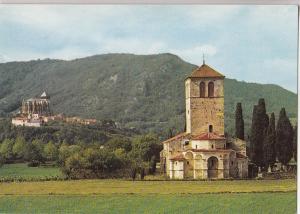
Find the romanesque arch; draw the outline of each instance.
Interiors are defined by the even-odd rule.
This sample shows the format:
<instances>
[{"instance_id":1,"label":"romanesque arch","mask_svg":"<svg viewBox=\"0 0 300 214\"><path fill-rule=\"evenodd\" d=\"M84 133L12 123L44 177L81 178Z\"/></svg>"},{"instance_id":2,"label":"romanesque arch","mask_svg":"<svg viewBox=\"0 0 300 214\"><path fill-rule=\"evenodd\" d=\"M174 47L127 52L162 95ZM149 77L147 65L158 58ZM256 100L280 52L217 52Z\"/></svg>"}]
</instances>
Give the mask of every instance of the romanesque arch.
<instances>
[{"instance_id":1,"label":"romanesque arch","mask_svg":"<svg viewBox=\"0 0 300 214\"><path fill-rule=\"evenodd\" d=\"M218 160L215 156L211 156L212 157L208 158L207 163L208 172L207 175L208 173L208 178L217 178L218 176Z\"/></svg>"},{"instance_id":2,"label":"romanesque arch","mask_svg":"<svg viewBox=\"0 0 300 214\"><path fill-rule=\"evenodd\" d=\"M208 97L214 97L214 83L213 82L209 82L208 87Z\"/></svg>"},{"instance_id":3,"label":"romanesque arch","mask_svg":"<svg viewBox=\"0 0 300 214\"><path fill-rule=\"evenodd\" d=\"M200 90L200 97L203 98L205 97L205 82L202 81L200 84L200 88L199 86Z\"/></svg>"}]
</instances>

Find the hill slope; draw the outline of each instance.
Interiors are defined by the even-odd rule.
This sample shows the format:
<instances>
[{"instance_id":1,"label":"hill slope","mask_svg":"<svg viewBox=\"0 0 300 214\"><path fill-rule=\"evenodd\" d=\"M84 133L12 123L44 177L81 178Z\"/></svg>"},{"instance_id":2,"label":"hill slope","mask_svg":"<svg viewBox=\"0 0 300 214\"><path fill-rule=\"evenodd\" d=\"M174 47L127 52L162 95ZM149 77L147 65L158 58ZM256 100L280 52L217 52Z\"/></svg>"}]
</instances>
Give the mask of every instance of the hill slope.
<instances>
[{"instance_id":1,"label":"hill slope","mask_svg":"<svg viewBox=\"0 0 300 214\"><path fill-rule=\"evenodd\" d=\"M50 94L53 111L57 113L63 112L68 115L76 115L89 118L106 119L111 119L119 122L126 127L136 127L140 129L160 133L165 132L171 127L175 127L177 131L182 130L184 126L184 79L196 66L188 63L171 54L147 55L117 54L106 54L68 61L47 59L27 62L13 62L0 64L0 114L4 115L17 110L22 99L26 99L40 94L44 89ZM267 111L278 113L281 107L285 106L291 117L296 117L297 107L297 95L276 85L266 85L242 82L231 79L225 79L225 115L226 131L232 133L234 129L234 111L236 102L242 102L243 106L245 122L248 130L251 119L253 105L262 97L266 98Z\"/></svg>"}]
</instances>

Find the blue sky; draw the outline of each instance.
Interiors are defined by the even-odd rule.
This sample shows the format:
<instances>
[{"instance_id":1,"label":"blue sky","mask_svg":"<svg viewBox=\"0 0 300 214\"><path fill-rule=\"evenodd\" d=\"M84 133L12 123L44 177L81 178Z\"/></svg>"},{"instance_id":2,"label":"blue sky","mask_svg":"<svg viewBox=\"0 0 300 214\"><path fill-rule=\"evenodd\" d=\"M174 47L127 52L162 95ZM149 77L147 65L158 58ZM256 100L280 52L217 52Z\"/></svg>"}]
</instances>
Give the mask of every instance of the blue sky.
<instances>
[{"instance_id":1,"label":"blue sky","mask_svg":"<svg viewBox=\"0 0 300 214\"><path fill-rule=\"evenodd\" d=\"M297 88L297 6L198 6L194 5L180 6L171 5L157 6L143 5L137 6L87 5L0 5L0 62L49 58L70 59L105 53L121 53L152 54L170 52L179 56L184 60L197 65L202 64L202 54L205 53L206 63L217 69L228 77L249 82L268 83L277 84L289 90L296 92Z\"/></svg>"}]
</instances>

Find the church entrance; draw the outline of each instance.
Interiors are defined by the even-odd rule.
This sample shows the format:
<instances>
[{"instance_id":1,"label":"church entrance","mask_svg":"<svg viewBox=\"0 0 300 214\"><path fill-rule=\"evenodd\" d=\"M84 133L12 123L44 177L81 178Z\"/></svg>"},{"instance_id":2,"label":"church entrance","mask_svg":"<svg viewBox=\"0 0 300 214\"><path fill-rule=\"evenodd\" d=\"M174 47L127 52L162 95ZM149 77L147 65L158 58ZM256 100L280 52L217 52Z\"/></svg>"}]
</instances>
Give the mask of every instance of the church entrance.
<instances>
[{"instance_id":1,"label":"church entrance","mask_svg":"<svg viewBox=\"0 0 300 214\"><path fill-rule=\"evenodd\" d=\"M208 178L217 178L218 176L218 159L215 157L213 156L209 158L207 162L208 166Z\"/></svg>"}]
</instances>

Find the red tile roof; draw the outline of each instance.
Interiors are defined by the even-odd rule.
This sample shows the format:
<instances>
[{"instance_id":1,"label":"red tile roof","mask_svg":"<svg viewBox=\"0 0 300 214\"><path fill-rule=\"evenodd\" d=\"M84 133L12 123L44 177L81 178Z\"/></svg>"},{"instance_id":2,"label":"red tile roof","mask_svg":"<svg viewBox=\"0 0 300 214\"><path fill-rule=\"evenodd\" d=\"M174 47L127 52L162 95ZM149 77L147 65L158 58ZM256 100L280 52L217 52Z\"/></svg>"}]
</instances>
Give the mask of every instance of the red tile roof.
<instances>
[{"instance_id":1,"label":"red tile roof","mask_svg":"<svg viewBox=\"0 0 300 214\"><path fill-rule=\"evenodd\" d=\"M230 152L234 150L228 149L189 149L185 151L187 151L190 150L194 152Z\"/></svg>"},{"instance_id":2,"label":"red tile roof","mask_svg":"<svg viewBox=\"0 0 300 214\"><path fill-rule=\"evenodd\" d=\"M207 132L209 133L204 133L196 136L192 136L192 140L225 140L225 138L224 137L219 135L215 133L211 133Z\"/></svg>"},{"instance_id":3,"label":"red tile roof","mask_svg":"<svg viewBox=\"0 0 300 214\"><path fill-rule=\"evenodd\" d=\"M209 66L205 64L203 64L203 65L194 70L190 76L188 78L194 77L199 78L213 77L217 77L224 78L225 76L212 68Z\"/></svg>"},{"instance_id":4,"label":"red tile roof","mask_svg":"<svg viewBox=\"0 0 300 214\"><path fill-rule=\"evenodd\" d=\"M162 142L163 143L168 143L174 141L180 140L186 137L190 137L188 136L191 134L185 132L181 133L177 135Z\"/></svg>"}]
</instances>

